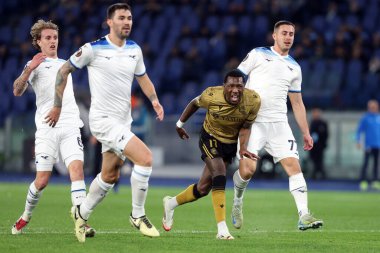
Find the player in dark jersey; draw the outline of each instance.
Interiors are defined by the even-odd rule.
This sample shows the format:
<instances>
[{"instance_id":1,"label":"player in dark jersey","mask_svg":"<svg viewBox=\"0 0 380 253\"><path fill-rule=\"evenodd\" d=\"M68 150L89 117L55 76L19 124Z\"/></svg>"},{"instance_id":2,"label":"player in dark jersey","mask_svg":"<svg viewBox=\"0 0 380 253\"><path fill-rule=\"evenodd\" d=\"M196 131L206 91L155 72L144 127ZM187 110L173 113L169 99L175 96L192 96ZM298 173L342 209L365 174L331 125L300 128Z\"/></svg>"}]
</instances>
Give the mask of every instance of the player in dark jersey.
<instances>
[{"instance_id":1,"label":"player in dark jersey","mask_svg":"<svg viewBox=\"0 0 380 253\"><path fill-rule=\"evenodd\" d=\"M232 161L236 154L237 150L237 143L239 138L240 144L240 149L239 153L241 157L246 157L250 159L258 159L259 157L247 151L246 145L250 134L251 126L255 119L261 103L259 95L255 91L249 90L244 88L244 75L240 71L235 69L228 72L225 76L223 86L218 86L210 87L203 91L201 95L193 99L187 106L183 112L177 124L176 130L181 139L188 139L189 136L183 127L184 123L200 108L205 108L207 112L200 135L199 145L205 165L202 175L197 184L192 184L185 190L174 197L166 196L163 200L164 208L163 227L167 232L172 228L173 220L174 208L178 206L198 199L207 195L211 189L213 206L218 229L217 239L234 239L230 234L225 221L225 196L226 174L226 165Z\"/></svg>"}]
</instances>

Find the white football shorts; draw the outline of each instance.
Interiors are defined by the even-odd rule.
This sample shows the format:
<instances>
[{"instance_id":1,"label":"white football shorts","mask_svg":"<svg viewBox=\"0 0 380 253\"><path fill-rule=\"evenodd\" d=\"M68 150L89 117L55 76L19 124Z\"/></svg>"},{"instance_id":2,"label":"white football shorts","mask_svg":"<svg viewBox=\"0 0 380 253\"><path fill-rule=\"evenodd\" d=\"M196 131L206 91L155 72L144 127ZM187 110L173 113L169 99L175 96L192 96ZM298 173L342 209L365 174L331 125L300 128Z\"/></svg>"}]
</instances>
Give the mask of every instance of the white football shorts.
<instances>
[{"instance_id":1,"label":"white football shorts","mask_svg":"<svg viewBox=\"0 0 380 253\"><path fill-rule=\"evenodd\" d=\"M80 129L77 127L61 127L57 128L45 128L37 129L35 136L35 155L36 171L52 171L55 162L56 164L59 154L63 162L64 162L67 168L72 161L77 160L84 161L83 146L81 138Z\"/></svg>"},{"instance_id":2,"label":"white football shorts","mask_svg":"<svg viewBox=\"0 0 380 253\"><path fill-rule=\"evenodd\" d=\"M102 153L109 151L113 152L124 161L126 158L123 153L126 145L134 135L131 131L131 124L108 116L90 118L90 128L93 135L98 141L102 143Z\"/></svg>"},{"instance_id":3,"label":"white football shorts","mask_svg":"<svg viewBox=\"0 0 380 253\"><path fill-rule=\"evenodd\" d=\"M299 156L297 148L297 144L290 127L288 122L270 122L266 123L260 122L255 122L252 126L251 133L247 149L254 154L258 154L260 150L264 149L272 156L275 163L276 163L285 158L292 157L299 159Z\"/></svg>"}]
</instances>

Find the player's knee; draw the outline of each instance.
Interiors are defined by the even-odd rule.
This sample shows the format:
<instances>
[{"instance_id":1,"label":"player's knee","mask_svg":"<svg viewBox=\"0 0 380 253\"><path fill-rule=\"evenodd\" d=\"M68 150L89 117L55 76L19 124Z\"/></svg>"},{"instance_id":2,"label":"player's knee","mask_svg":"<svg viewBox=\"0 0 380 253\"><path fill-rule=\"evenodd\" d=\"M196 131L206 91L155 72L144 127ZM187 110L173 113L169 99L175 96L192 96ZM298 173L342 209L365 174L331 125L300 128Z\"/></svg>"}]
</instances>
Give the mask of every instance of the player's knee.
<instances>
[{"instance_id":1,"label":"player's knee","mask_svg":"<svg viewBox=\"0 0 380 253\"><path fill-rule=\"evenodd\" d=\"M120 175L120 171L119 170L115 172L103 173L102 176L102 180L107 183L109 184L113 184L117 182L119 179Z\"/></svg>"},{"instance_id":2,"label":"player's knee","mask_svg":"<svg viewBox=\"0 0 380 253\"><path fill-rule=\"evenodd\" d=\"M139 161L136 161L136 165L137 164L141 166L148 167L152 167L153 162L153 158L152 153L150 150L146 150L148 151L145 151L143 155L140 157Z\"/></svg>"},{"instance_id":3,"label":"player's knee","mask_svg":"<svg viewBox=\"0 0 380 253\"><path fill-rule=\"evenodd\" d=\"M44 177L42 178L36 178L34 182L34 184L36 188L38 191L42 191L48 184L48 178Z\"/></svg>"},{"instance_id":4,"label":"player's knee","mask_svg":"<svg viewBox=\"0 0 380 253\"><path fill-rule=\"evenodd\" d=\"M253 177L255 170L256 169L253 169L245 167L246 168L244 168L241 170L239 170L240 175L242 179L247 180L251 179Z\"/></svg>"},{"instance_id":5,"label":"player's knee","mask_svg":"<svg viewBox=\"0 0 380 253\"><path fill-rule=\"evenodd\" d=\"M210 187L205 185L203 186L196 184L195 184L193 188L193 195L198 199L208 195L208 192L209 194L211 188Z\"/></svg>"},{"instance_id":6,"label":"player's knee","mask_svg":"<svg viewBox=\"0 0 380 253\"><path fill-rule=\"evenodd\" d=\"M249 159L244 159L240 161L242 162L241 163L239 167L239 172L241 177L245 180L249 180L254 174L256 170L256 161L253 161Z\"/></svg>"}]
</instances>

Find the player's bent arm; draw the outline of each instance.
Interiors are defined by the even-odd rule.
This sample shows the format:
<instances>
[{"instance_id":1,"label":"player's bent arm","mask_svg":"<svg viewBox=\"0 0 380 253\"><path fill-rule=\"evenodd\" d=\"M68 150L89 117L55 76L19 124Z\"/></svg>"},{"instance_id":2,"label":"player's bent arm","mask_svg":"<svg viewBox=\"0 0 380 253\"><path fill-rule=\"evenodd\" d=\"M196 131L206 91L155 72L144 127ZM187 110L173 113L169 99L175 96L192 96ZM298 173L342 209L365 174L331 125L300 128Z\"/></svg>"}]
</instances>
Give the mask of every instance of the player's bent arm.
<instances>
[{"instance_id":1,"label":"player's bent arm","mask_svg":"<svg viewBox=\"0 0 380 253\"><path fill-rule=\"evenodd\" d=\"M182 113L180 117L180 122L185 123L199 108L198 104L199 96L195 98L186 106L186 107Z\"/></svg>"},{"instance_id":2,"label":"player's bent arm","mask_svg":"<svg viewBox=\"0 0 380 253\"><path fill-rule=\"evenodd\" d=\"M64 91L67 84L68 75L73 72L75 71L75 67L69 62L71 61L65 61L67 62L63 65L61 67L58 71L56 76L55 89L54 107L62 107L62 103Z\"/></svg>"},{"instance_id":3,"label":"player's bent arm","mask_svg":"<svg viewBox=\"0 0 380 253\"><path fill-rule=\"evenodd\" d=\"M289 97L295 117L297 123L303 135L310 135L309 128L306 116L306 110L303 102L301 93L296 92L298 93L288 93Z\"/></svg>"},{"instance_id":4,"label":"player's bent arm","mask_svg":"<svg viewBox=\"0 0 380 253\"><path fill-rule=\"evenodd\" d=\"M186 121L199 109L198 102L199 97L196 97L188 104L182 113L180 117L180 118L176 124L176 130L178 134L181 139L189 139L189 136L186 131L183 127Z\"/></svg>"},{"instance_id":5,"label":"player's bent arm","mask_svg":"<svg viewBox=\"0 0 380 253\"><path fill-rule=\"evenodd\" d=\"M33 70L29 67L31 66L27 66L22 73L14 82L13 86L13 90L14 96L22 96L25 91L28 85L28 83L27 82Z\"/></svg>"},{"instance_id":6,"label":"player's bent arm","mask_svg":"<svg viewBox=\"0 0 380 253\"><path fill-rule=\"evenodd\" d=\"M22 73L15 81L13 86L14 90L14 95L17 96L21 96L25 91L27 87L27 83L29 78L35 68L36 69L46 58L46 54L45 56L42 52L38 52L33 58L30 62L24 69Z\"/></svg>"}]
</instances>

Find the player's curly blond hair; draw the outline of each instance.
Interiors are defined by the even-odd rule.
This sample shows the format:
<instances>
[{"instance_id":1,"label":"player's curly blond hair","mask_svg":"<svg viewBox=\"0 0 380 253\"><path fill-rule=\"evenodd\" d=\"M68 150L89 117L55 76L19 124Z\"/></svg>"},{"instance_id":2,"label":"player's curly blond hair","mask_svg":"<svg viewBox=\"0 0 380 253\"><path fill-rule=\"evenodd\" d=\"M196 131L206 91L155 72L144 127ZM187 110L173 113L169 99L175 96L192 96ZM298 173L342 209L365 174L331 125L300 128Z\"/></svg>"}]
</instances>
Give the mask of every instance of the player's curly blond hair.
<instances>
[{"instance_id":1,"label":"player's curly blond hair","mask_svg":"<svg viewBox=\"0 0 380 253\"><path fill-rule=\"evenodd\" d=\"M42 30L47 29L52 29L58 31L59 29L57 25L50 21L47 21L40 19L32 26L30 33L32 37L32 42L33 46L39 50L41 50L40 46L37 44L37 40L40 40L41 38L41 34Z\"/></svg>"}]
</instances>

